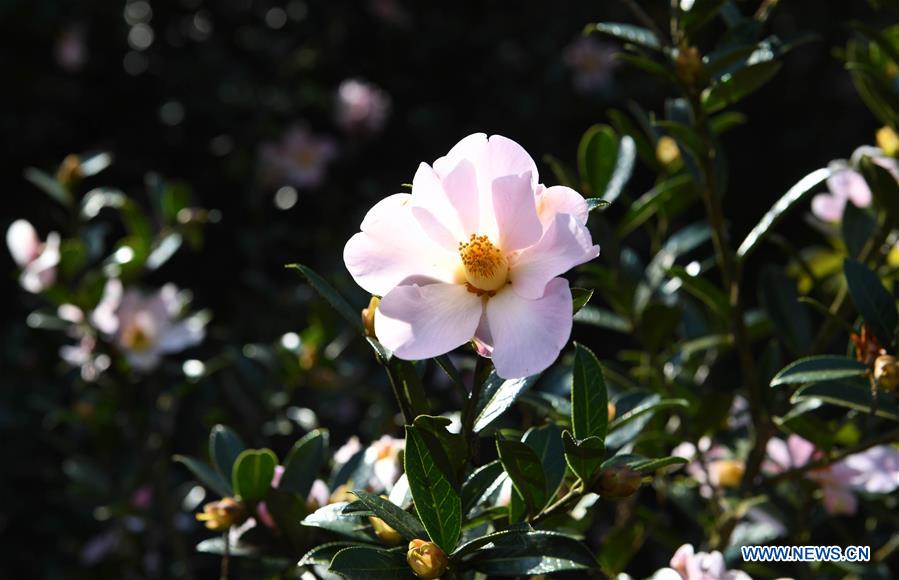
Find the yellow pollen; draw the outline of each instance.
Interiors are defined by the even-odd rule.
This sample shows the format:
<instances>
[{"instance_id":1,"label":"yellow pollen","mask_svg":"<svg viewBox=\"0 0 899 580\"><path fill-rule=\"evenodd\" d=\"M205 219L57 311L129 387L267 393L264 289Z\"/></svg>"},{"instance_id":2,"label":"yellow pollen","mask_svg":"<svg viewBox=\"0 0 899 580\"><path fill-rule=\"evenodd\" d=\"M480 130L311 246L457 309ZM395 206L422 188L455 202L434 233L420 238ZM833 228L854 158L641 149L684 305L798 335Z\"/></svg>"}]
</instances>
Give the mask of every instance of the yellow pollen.
<instances>
[{"instance_id":1,"label":"yellow pollen","mask_svg":"<svg viewBox=\"0 0 899 580\"><path fill-rule=\"evenodd\" d=\"M507 283L509 266L506 258L502 252L489 240L487 236L472 234L468 242L459 242L459 251L464 269L465 277L470 286L477 291L491 293L501 288Z\"/></svg>"},{"instance_id":2,"label":"yellow pollen","mask_svg":"<svg viewBox=\"0 0 899 580\"><path fill-rule=\"evenodd\" d=\"M124 328L121 335L121 343L127 348L131 350L140 352L149 349L153 343L153 339L140 324L133 322Z\"/></svg>"}]
</instances>

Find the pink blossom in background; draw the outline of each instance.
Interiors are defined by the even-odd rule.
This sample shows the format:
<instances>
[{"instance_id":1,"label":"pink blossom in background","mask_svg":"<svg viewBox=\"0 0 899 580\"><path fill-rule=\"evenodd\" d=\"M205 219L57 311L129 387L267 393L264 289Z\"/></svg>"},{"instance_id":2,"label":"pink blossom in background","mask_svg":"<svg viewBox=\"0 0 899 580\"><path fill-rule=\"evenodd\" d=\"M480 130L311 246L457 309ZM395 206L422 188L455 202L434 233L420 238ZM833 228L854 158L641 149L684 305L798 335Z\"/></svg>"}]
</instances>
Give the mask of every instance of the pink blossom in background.
<instances>
[{"instance_id":1,"label":"pink blossom in background","mask_svg":"<svg viewBox=\"0 0 899 580\"><path fill-rule=\"evenodd\" d=\"M310 489L306 502L311 512L328 503L330 492L326 484L321 479L315 479ZM259 521L264 525L272 529L278 528L264 500L257 504L256 515ZM285 470L284 466L277 464L271 483L271 489L278 489Z\"/></svg>"},{"instance_id":2,"label":"pink blossom in background","mask_svg":"<svg viewBox=\"0 0 899 580\"><path fill-rule=\"evenodd\" d=\"M592 37L581 36L565 49L564 58L565 63L572 69L575 88L581 93L589 93L601 91L611 84L614 70L618 64L614 57L618 51L615 45L600 41Z\"/></svg>"},{"instance_id":3,"label":"pink blossom in background","mask_svg":"<svg viewBox=\"0 0 899 580\"><path fill-rule=\"evenodd\" d=\"M894 446L886 445L880 445L850 456L846 458L841 462L856 473L850 481L851 486L858 491L875 494L886 494L894 492L899 486L899 451Z\"/></svg>"},{"instance_id":4,"label":"pink blossom in background","mask_svg":"<svg viewBox=\"0 0 899 580\"><path fill-rule=\"evenodd\" d=\"M337 92L336 122L345 131L349 133L376 133L382 129L390 112L391 104L390 97L381 89L370 83L356 79L348 79L341 83Z\"/></svg>"},{"instance_id":5,"label":"pink blossom in background","mask_svg":"<svg viewBox=\"0 0 899 580\"><path fill-rule=\"evenodd\" d=\"M33 226L26 220L19 219L13 222L7 230L6 239L7 245L14 261L22 269L19 279L20 284L27 292L38 293L42 292L54 284L56 279L56 269L60 260L60 236L55 231L48 234L46 241L42 242Z\"/></svg>"},{"instance_id":6,"label":"pink blossom in background","mask_svg":"<svg viewBox=\"0 0 899 580\"><path fill-rule=\"evenodd\" d=\"M360 441L357 436L353 435L334 453L334 460L337 465L343 465L350 461L354 455L362 450L362 446Z\"/></svg>"},{"instance_id":7,"label":"pink blossom in background","mask_svg":"<svg viewBox=\"0 0 899 580\"><path fill-rule=\"evenodd\" d=\"M197 314L181 319L183 300L175 286L169 283L153 294L146 294L134 289L124 290L121 281L114 279L108 281L101 300L91 315L91 323L122 351L133 368L143 371L152 370L159 362L162 355L177 352L200 343L205 335L205 320Z\"/></svg>"},{"instance_id":8,"label":"pink blossom in background","mask_svg":"<svg viewBox=\"0 0 899 580\"><path fill-rule=\"evenodd\" d=\"M713 496L715 488L719 486L714 467L717 462L726 460L732 457L732 453L725 447L721 445L712 445L710 437L702 437L695 445L689 442L681 443L670 452L672 456L682 457L688 460L685 469L688 475L694 479L699 485L700 495L705 498L709 498Z\"/></svg>"},{"instance_id":9,"label":"pink blossom in background","mask_svg":"<svg viewBox=\"0 0 899 580\"><path fill-rule=\"evenodd\" d=\"M859 208L865 208L870 206L872 199L872 194L863 176L857 169L859 163L864 156L870 157L873 161L891 172L895 178L899 181L899 165L895 159L887 156L878 148L865 146L857 149L849 162L842 160L832 161L828 167L834 172L827 180L828 192L817 195L812 199L812 213L821 220L828 223L837 223L841 221L847 201Z\"/></svg>"},{"instance_id":10,"label":"pink blossom in background","mask_svg":"<svg viewBox=\"0 0 899 580\"><path fill-rule=\"evenodd\" d=\"M327 167L337 156L337 146L334 140L326 136L317 136L301 125L294 125L286 131L277 143L264 143L260 148L261 169L264 181L272 186L289 185L299 188L313 188L319 185L324 178Z\"/></svg>"},{"instance_id":11,"label":"pink blossom in background","mask_svg":"<svg viewBox=\"0 0 899 580\"><path fill-rule=\"evenodd\" d=\"M505 137L478 133L465 138L431 166L421 163L415 175L411 194L401 193L384 198L367 213L359 232L349 240L344 250L344 262L357 283L371 294L382 296L375 318L375 332L379 340L398 357L412 361L442 355L474 339L479 345L479 353L491 356L499 377L518 378L538 373L553 363L569 338L572 325L572 299L568 281L560 275L600 254L586 227L588 208L582 196L566 186L546 187L539 183L536 163L521 146Z\"/></svg>"},{"instance_id":12,"label":"pink blossom in background","mask_svg":"<svg viewBox=\"0 0 899 580\"><path fill-rule=\"evenodd\" d=\"M366 449L363 461L367 464L372 466L372 475L368 485L375 493L385 492L389 493L402 473L402 467L399 460L399 454L404 448L405 441L385 435L373 443Z\"/></svg>"},{"instance_id":13,"label":"pink blossom in background","mask_svg":"<svg viewBox=\"0 0 899 580\"><path fill-rule=\"evenodd\" d=\"M727 570L723 555L718 551L708 552L696 552L693 546L689 544L683 544L674 554L669 564L671 568L666 568L659 571L652 577L656 580L751 580L750 576L744 572L736 570Z\"/></svg>"},{"instance_id":14,"label":"pink blossom in background","mask_svg":"<svg viewBox=\"0 0 899 580\"><path fill-rule=\"evenodd\" d=\"M813 470L808 473L808 478L818 484L822 490L824 506L827 512L833 515L845 514L852 515L857 511L857 498L853 492L852 481L859 473L840 461L822 469Z\"/></svg>"},{"instance_id":15,"label":"pink blossom in background","mask_svg":"<svg viewBox=\"0 0 899 580\"><path fill-rule=\"evenodd\" d=\"M96 381L99 377L111 364L110 357L104 353L97 352L97 342L95 333L87 323L83 311L79 308L71 304L61 304L57 310L57 316L62 320L70 324L66 332L69 337L76 340L75 344L65 345L60 348L59 354L61 359L72 367L79 368L82 379L88 382Z\"/></svg>"},{"instance_id":16,"label":"pink blossom in background","mask_svg":"<svg viewBox=\"0 0 899 580\"><path fill-rule=\"evenodd\" d=\"M775 474L802 467L812 460L817 451L813 443L795 434L791 434L786 440L775 438L769 439L766 448L766 457L762 465L762 470L767 473Z\"/></svg>"},{"instance_id":17,"label":"pink blossom in background","mask_svg":"<svg viewBox=\"0 0 899 580\"><path fill-rule=\"evenodd\" d=\"M83 26L76 24L72 24L63 30L57 41L55 49L55 56L57 64L63 69L73 73L78 71L83 67L87 60L88 54L85 39L85 35Z\"/></svg>"}]
</instances>

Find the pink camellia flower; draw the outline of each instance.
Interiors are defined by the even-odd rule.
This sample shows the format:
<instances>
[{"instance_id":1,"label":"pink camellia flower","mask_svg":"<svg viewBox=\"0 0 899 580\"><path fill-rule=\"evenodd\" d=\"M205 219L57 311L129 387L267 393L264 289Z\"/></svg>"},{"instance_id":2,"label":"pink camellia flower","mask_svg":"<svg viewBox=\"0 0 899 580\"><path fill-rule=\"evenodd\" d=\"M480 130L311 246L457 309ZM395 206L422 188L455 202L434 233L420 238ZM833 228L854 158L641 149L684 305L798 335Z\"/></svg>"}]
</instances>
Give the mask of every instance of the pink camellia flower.
<instances>
[{"instance_id":1,"label":"pink camellia flower","mask_svg":"<svg viewBox=\"0 0 899 580\"><path fill-rule=\"evenodd\" d=\"M813 443L795 434L791 434L786 440L775 438L769 439L766 446L766 458L762 465L762 471L774 474L802 467L812 460L817 451Z\"/></svg>"},{"instance_id":2,"label":"pink camellia flower","mask_svg":"<svg viewBox=\"0 0 899 580\"><path fill-rule=\"evenodd\" d=\"M572 325L572 299L568 281L559 277L570 269L594 258L600 253L586 227L588 210L585 200L575 191L564 186L545 187L539 183L536 163L521 146L505 137L480 133L467 136L431 166L422 163L415 174L411 194L401 193L384 198L367 213L358 232L348 242L344 251L345 264L357 283L369 292L382 297L375 316L375 332L379 340L398 357L411 360L424 359L444 354L474 339L482 355L491 355L498 374L504 378L518 378L541 372L554 361L569 338Z\"/></svg>"},{"instance_id":3,"label":"pink camellia flower","mask_svg":"<svg viewBox=\"0 0 899 580\"><path fill-rule=\"evenodd\" d=\"M162 355L177 352L200 343L205 335L205 320L199 313L179 320L183 305L183 299L174 285L169 284L152 294L146 295L135 289L124 290L121 281L113 279L107 282L101 301L91 315L91 322L99 331L107 336L124 353L133 368L143 371L151 370L157 365Z\"/></svg>"},{"instance_id":4,"label":"pink camellia flower","mask_svg":"<svg viewBox=\"0 0 899 580\"><path fill-rule=\"evenodd\" d=\"M618 64L614 57L618 51L614 45L599 41L592 37L581 36L566 49L564 56L565 63L574 71L574 86L579 92L586 93L597 92L604 89L611 83L613 70Z\"/></svg>"},{"instance_id":5,"label":"pink camellia flower","mask_svg":"<svg viewBox=\"0 0 899 580\"><path fill-rule=\"evenodd\" d=\"M349 79L342 82L338 88L336 118L337 124L345 131L349 133L376 133L382 129L388 116L391 106L390 98L383 90L372 84L356 79Z\"/></svg>"},{"instance_id":6,"label":"pink camellia flower","mask_svg":"<svg viewBox=\"0 0 899 580\"><path fill-rule=\"evenodd\" d=\"M841 221L846 207L846 203L851 201L857 208L865 208L871 205L872 193L862 174L856 169L862 157L870 157L874 162L888 170L899 181L899 165L896 160L885 155L883 151L874 147L865 146L859 148L854 152L850 161L842 160L831 161L829 168L834 172L827 180L828 192L816 195L812 200L811 208L814 215L823 221L829 223L837 223Z\"/></svg>"},{"instance_id":7,"label":"pink camellia flower","mask_svg":"<svg viewBox=\"0 0 899 580\"><path fill-rule=\"evenodd\" d=\"M7 245L14 261L22 270L19 280L21 286L27 291L33 293L39 293L52 286L56 279L56 268L60 260L60 237L55 231L49 234L45 242L41 242L34 227L26 220L20 219L15 221L9 226L6 236Z\"/></svg>"},{"instance_id":8,"label":"pink camellia flower","mask_svg":"<svg viewBox=\"0 0 899 580\"><path fill-rule=\"evenodd\" d=\"M744 572L736 570L727 570L723 555L718 550L710 553L702 552L696 552L693 546L689 544L683 544L674 554L669 564L671 568L665 568L657 572L652 578L659 580L751 580L750 576Z\"/></svg>"},{"instance_id":9,"label":"pink camellia flower","mask_svg":"<svg viewBox=\"0 0 899 580\"><path fill-rule=\"evenodd\" d=\"M279 142L263 144L260 149L260 158L263 165L262 169L264 180L272 185L290 185L300 188L311 188L320 184L324 177L327 165L336 157L337 149L335 142L331 138L316 136L302 125L295 125L286 131Z\"/></svg>"},{"instance_id":10,"label":"pink camellia flower","mask_svg":"<svg viewBox=\"0 0 899 580\"><path fill-rule=\"evenodd\" d=\"M823 495L823 501L826 511L833 515L843 514L852 515L857 511L857 499L853 491L852 480L861 474L844 463L838 462L824 468L810 471L807 477L820 485Z\"/></svg>"},{"instance_id":11,"label":"pink camellia flower","mask_svg":"<svg viewBox=\"0 0 899 580\"><path fill-rule=\"evenodd\" d=\"M390 492L402 473L402 467L399 460L399 454L404 448L404 440L385 435L373 443L366 450L362 461L372 466L372 475L368 485L374 492Z\"/></svg>"},{"instance_id":12,"label":"pink camellia flower","mask_svg":"<svg viewBox=\"0 0 899 580\"><path fill-rule=\"evenodd\" d=\"M886 494L894 492L899 486L899 450L889 445L880 445L869 449L863 452L851 455L841 462L856 473L849 483L857 490L875 494Z\"/></svg>"},{"instance_id":13,"label":"pink camellia flower","mask_svg":"<svg viewBox=\"0 0 899 580\"><path fill-rule=\"evenodd\" d=\"M716 488L722 487L720 476L721 467L732 462L733 456L732 452L722 445L712 445L710 437L702 437L695 445L689 442L685 442L680 444L672 450L671 455L686 458L688 462L685 467L686 473L699 484L700 495L705 498L711 498Z\"/></svg>"}]
</instances>

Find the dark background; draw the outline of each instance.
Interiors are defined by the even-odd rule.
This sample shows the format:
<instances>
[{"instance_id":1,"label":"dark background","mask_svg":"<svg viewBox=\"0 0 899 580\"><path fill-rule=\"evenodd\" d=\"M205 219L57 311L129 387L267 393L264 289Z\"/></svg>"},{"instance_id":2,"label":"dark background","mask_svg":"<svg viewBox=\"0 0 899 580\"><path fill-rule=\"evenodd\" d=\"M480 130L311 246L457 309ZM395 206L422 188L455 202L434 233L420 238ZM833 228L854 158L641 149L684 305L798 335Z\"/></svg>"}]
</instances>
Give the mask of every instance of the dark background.
<instances>
[{"instance_id":1,"label":"dark background","mask_svg":"<svg viewBox=\"0 0 899 580\"><path fill-rule=\"evenodd\" d=\"M203 358L234 345L270 340L307 326L307 311L290 307L302 293L297 275L282 268L289 261L309 264L337 283L361 305L366 297L348 279L341 260L343 246L371 204L409 182L419 161L431 162L470 132L501 133L520 142L539 162L544 183L555 182L541 156L549 153L573 165L579 137L590 124L605 121L604 110L634 100L648 110L660 111L668 89L623 65L615 70L612 83L597 95L576 93L562 54L589 21L634 21L619 2L394 2L404 17L393 23L377 15L388 2L243 0L151 2L154 42L143 52L129 48L123 1L6 0L0 4L0 58L3 152L0 162L0 228L23 216L43 234L60 226L60 207L22 177L23 167L35 166L52 172L66 154L103 149L115 153L113 166L84 185L113 185L146 202L144 177L150 171L187 183L199 206L221 210L222 221L208 226L201 251L184 250L145 281L150 287L172 280L194 292L196 305L215 313L209 337L197 356ZM817 39L791 52L776 79L739 106L750 122L725 135L731 175L725 204L734 238L739 241L778 197L805 174L872 141L877 124L860 101L832 48L846 44L849 20L861 18L878 25L865 2L794 0L776 8L769 27L783 38L811 32ZM9 449L2 454L6 502L0 511L0 561L26 563L48 549L42 577L65 577L80 542L97 530L67 527L66 521L89 519L91 505L73 506L58 472L64 457L43 430L52 401L33 398L37 388L52 393L59 363L52 356L60 339L26 327L23 320L41 301L18 288L11 259L5 250L0 257L3 353L0 426ZM340 153L321 186L299 191L299 203L285 212L271 203L275 188L262 185L257 172L257 149L298 120L339 141ZM392 97L393 111L383 131L365 138L343 136L333 122L333 95L340 81L355 76L380 85ZM88 57L79 71L65 71L54 58L59 36L73 24L82 28ZM271 409L263 404L258 412L241 415L243 434L258 434ZM200 443L211 419L207 412L180 445L193 451ZM801 242L814 236L797 213L783 228ZM632 199L650 187L652 177L640 168L626 193ZM669 2L640 2L658 22L665 23ZM168 102L183 107L183 119L167 124L161 112ZM287 21L276 29L265 22L272 9L283 10ZM220 400L215 392L191 404L197 409ZM137 75L125 71L125 58L146 68ZM612 221L625 210L623 203L606 213ZM755 11L757 2L738 2L745 12ZM309 407L316 395L299 395Z\"/></svg>"}]
</instances>

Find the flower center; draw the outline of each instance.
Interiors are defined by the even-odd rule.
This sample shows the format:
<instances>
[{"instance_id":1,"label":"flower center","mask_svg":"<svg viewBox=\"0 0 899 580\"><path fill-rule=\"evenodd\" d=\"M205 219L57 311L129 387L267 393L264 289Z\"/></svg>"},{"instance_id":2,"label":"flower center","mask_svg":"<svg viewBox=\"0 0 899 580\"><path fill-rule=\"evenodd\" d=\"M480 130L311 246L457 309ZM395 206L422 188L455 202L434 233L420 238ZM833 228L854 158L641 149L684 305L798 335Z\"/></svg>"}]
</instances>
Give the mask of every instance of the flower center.
<instances>
[{"instance_id":1,"label":"flower center","mask_svg":"<svg viewBox=\"0 0 899 580\"><path fill-rule=\"evenodd\" d=\"M153 338L139 322L133 322L123 329L121 337L121 344L132 351L140 352L149 349L153 343Z\"/></svg>"},{"instance_id":2,"label":"flower center","mask_svg":"<svg viewBox=\"0 0 899 580\"><path fill-rule=\"evenodd\" d=\"M459 242L459 251L462 261L466 280L475 290L483 292L493 292L499 289L507 283L509 266L507 260L501 251L485 236L472 234L468 242Z\"/></svg>"}]
</instances>

